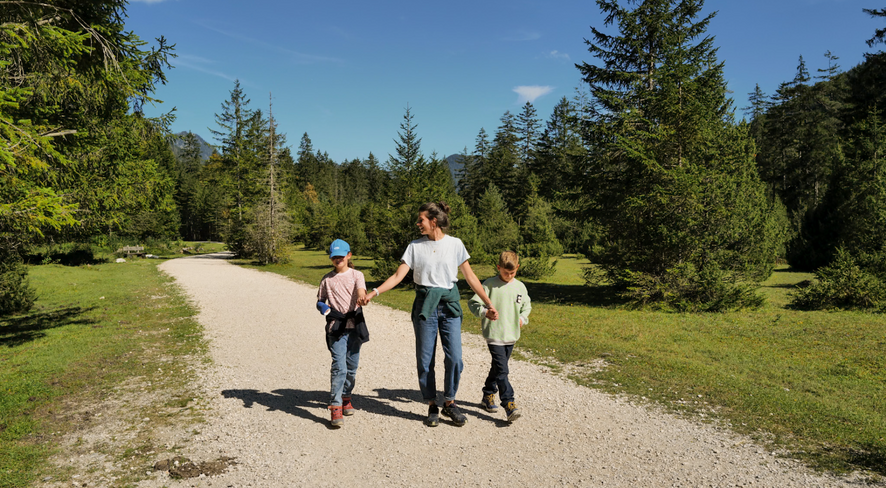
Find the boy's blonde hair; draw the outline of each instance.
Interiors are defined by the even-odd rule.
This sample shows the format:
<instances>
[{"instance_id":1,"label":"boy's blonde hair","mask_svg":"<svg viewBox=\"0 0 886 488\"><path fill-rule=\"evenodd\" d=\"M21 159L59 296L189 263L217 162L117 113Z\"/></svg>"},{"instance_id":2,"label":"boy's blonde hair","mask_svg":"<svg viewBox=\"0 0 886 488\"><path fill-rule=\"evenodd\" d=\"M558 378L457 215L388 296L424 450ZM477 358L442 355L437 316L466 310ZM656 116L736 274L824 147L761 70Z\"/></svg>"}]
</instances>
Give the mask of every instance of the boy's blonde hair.
<instances>
[{"instance_id":1,"label":"boy's blonde hair","mask_svg":"<svg viewBox=\"0 0 886 488\"><path fill-rule=\"evenodd\" d=\"M519 267L519 258L516 252L512 251L503 251L500 256L498 266L507 270L512 271Z\"/></svg>"}]
</instances>

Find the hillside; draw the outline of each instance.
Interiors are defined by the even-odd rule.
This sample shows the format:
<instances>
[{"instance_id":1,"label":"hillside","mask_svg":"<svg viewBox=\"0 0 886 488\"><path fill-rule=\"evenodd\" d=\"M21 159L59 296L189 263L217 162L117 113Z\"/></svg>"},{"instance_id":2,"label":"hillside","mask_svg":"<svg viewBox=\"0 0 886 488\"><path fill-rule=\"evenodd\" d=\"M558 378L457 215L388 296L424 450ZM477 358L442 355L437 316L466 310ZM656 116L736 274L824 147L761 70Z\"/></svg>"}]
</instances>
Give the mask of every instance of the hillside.
<instances>
[{"instance_id":1,"label":"hillside","mask_svg":"<svg viewBox=\"0 0 886 488\"><path fill-rule=\"evenodd\" d=\"M179 158L184 148L184 137L189 131L182 131L173 135L170 141L170 145L176 157ZM200 143L201 151L201 160L203 161L207 160L216 150L198 134L194 133L195 136Z\"/></svg>"}]
</instances>

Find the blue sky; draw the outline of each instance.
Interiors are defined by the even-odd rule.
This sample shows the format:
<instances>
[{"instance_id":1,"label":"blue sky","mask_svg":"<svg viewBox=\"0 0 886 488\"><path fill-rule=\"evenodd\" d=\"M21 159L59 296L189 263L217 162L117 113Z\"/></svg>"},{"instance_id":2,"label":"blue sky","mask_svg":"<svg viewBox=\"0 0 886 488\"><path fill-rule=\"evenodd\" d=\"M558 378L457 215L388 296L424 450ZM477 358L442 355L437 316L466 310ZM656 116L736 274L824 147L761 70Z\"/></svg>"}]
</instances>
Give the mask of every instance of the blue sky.
<instances>
[{"instance_id":1,"label":"blue sky","mask_svg":"<svg viewBox=\"0 0 886 488\"><path fill-rule=\"evenodd\" d=\"M168 84L159 88L154 95L165 103L145 110L152 116L177 108L173 131L191 130L213 143L208 128L217 128L215 118L238 78L253 107L266 111L272 94L275 120L295 151L303 133L309 134L315 150L326 151L335 162L366 158L371 151L383 163L393 151L406 106L411 107L424 153L444 156L472 149L481 127L492 137L504 112L519 113L527 99L533 103L544 123L561 97L572 98L582 82L574 63L592 62L583 39L591 37L590 26L602 28L603 18L593 0L386 1L180 0L134 0L128 7L127 27L149 43L161 35L176 45L175 68L168 73ZM737 108L744 107L756 83L770 96L781 82L793 79L800 54L812 74L828 65L823 53L831 51L844 71L858 64L869 49L864 43L883 22L865 15L861 9L883 7L868 0L707 0L704 12L719 11L710 27Z\"/></svg>"}]
</instances>

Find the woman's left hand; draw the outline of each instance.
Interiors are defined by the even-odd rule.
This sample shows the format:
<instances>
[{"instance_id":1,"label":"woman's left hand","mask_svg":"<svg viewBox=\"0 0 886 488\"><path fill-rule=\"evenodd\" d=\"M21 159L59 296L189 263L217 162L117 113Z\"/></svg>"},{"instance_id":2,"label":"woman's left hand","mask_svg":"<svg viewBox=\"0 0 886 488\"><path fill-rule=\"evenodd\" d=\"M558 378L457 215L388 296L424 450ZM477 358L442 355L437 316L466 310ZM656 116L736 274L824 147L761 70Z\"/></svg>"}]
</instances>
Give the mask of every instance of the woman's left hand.
<instances>
[{"instance_id":1,"label":"woman's left hand","mask_svg":"<svg viewBox=\"0 0 886 488\"><path fill-rule=\"evenodd\" d=\"M490 304L487 308L487 310L486 317L493 321L498 319L498 315L499 315L496 309L491 305Z\"/></svg>"}]
</instances>

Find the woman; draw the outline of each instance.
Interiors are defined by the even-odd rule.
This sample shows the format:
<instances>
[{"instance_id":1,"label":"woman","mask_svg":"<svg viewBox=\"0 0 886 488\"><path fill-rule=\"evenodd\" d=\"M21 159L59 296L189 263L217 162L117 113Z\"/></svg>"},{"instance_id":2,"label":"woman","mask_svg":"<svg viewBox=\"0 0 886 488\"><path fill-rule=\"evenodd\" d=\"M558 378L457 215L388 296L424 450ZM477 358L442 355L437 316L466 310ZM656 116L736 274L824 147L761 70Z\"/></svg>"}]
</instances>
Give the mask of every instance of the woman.
<instances>
[{"instance_id":1,"label":"woman","mask_svg":"<svg viewBox=\"0 0 886 488\"><path fill-rule=\"evenodd\" d=\"M412 310L412 319L415 333L417 370L420 388L424 399L429 403L428 417L425 422L430 427L438 426L439 421L439 409L436 403L435 355L438 331L444 352L444 404L442 412L458 426L464 425L467 419L454 402L462 369L461 326L462 312L459 301L460 297L456 284L459 271L492 314L490 318L497 319L498 315L468 261L470 256L461 240L445 233L449 226L450 207L445 202L431 203L421 205L416 223L423 237L410 242L395 273L379 286L365 296L362 304L367 304L374 298L398 285L412 268L416 289L416 296Z\"/></svg>"}]
</instances>

